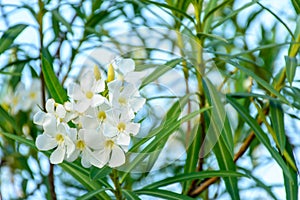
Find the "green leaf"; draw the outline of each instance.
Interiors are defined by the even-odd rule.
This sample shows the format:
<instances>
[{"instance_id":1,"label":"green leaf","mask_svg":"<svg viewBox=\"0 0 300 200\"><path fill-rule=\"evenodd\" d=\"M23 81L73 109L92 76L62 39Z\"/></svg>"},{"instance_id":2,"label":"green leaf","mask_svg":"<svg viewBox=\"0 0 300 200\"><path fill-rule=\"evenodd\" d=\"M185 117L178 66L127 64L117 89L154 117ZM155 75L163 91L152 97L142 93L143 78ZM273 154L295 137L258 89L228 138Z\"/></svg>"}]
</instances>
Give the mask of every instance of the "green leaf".
<instances>
[{"instance_id":1,"label":"green leaf","mask_svg":"<svg viewBox=\"0 0 300 200\"><path fill-rule=\"evenodd\" d=\"M90 191L100 190L103 189L100 184L95 181L91 181L91 179L86 174L81 171L77 170L67 163L63 162L64 163L59 164L64 170L77 180L85 187ZM109 196L103 191L99 192L101 193L97 193L99 197L99 199L105 199L110 200ZM96 195L95 193L94 195Z\"/></svg>"},{"instance_id":2,"label":"green leaf","mask_svg":"<svg viewBox=\"0 0 300 200\"><path fill-rule=\"evenodd\" d=\"M1 54L5 51L10 48L14 41L18 36L27 26L28 25L22 24L18 24L16 25L11 27L5 32L4 33L0 39L0 54Z\"/></svg>"},{"instance_id":3,"label":"green leaf","mask_svg":"<svg viewBox=\"0 0 300 200\"><path fill-rule=\"evenodd\" d=\"M106 166L102 167L104 168L99 168L92 166L90 169L90 178L94 180L99 179L101 179L105 177L110 173L112 169L110 167Z\"/></svg>"},{"instance_id":4,"label":"green leaf","mask_svg":"<svg viewBox=\"0 0 300 200\"><path fill-rule=\"evenodd\" d=\"M155 70L143 80L140 88L142 88L148 84L156 80L161 76L168 71L172 69L178 64L184 60L180 58L166 62L164 65L161 65L157 66Z\"/></svg>"},{"instance_id":5,"label":"green leaf","mask_svg":"<svg viewBox=\"0 0 300 200\"><path fill-rule=\"evenodd\" d=\"M280 155L279 152L275 151L275 150L270 143L268 136L266 135L262 129L255 120L250 115L248 111L235 100L231 97L227 96L227 101L233 106L240 116L244 119L254 132L259 141L265 146L272 156L277 162L281 167L286 176L292 179L292 176L290 172L288 167Z\"/></svg>"},{"instance_id":6,"label":"green leaf","mask_svg":"<svg viewBox=\"0 0 300 200\"><path fill-rule=\"evenodd\" d=\"M219 166L221 170L234 171L237 169L233 160L233 140L230 126L225 126L226 114L223 103L222 104L221 98L217 91L213 85L208 79L204 77L203 80L204 91L206 96L210 103L213 107L211 113L207 115L206 121L209 121L209 125L206 131L206 135L204 143L205 153L210 151L213 148L215 156L216 156ZM237 178L235 177L225 177L224 180L226 188L230 195L232 199L240 199L239 195Z\"/></svg>"},{"instance_id":7,"label":"green leaf","mask_svg":"<svg viewBox=\"0 0 300 200\"><path fill-rule=\"evenodd\" d=\"M290 104L286 98L271 85L267 82L261 78L253 72L250 70L240 65L239 64L229 60L226 61L230 64L231 64L244 72L249 76L250 76L255 79L256 83L257 82L270 92L276 96L283 102L289 105L291 105Z\"/></svg>"},{"instance_id":8,"label":"green leaf","mask_svg":"<svg viewBox=\"0 0 300 200\"><path fill-rule=\"evenodd\" d=\"M228 43L228 41L224 38L217 35L205 33L197 33L197 36L201 38L203 37L204 38L210 38L218 40L222 42Z\"/></svg>"},{"instance_id":9,"label":"green leaf","mask_svg":"<svg viewBox=\"0 0 300 200\"><path fill-rule=\"evenodd\" d=\"M139 190L135 191L135 193L140 194L152 196L161 198L169 200L191 200L195 199L188 196L172 192L164 190L156 189L141 189L143 190Z\"/></svg>"},{"instance_id":10,"label":"green leaf","mask_svg":"<svg viewBox=\"0 0 300 200\"><path fill-rule=\"evenodd\" d=\"M67 28L68 32L73 34L73 32L71 24L68 22L66 20L63 16L62 17L57 9L53 9L55 10L52 10L52 13L53 17L54 17L59 21Z\"/></svg>"},{"instance_id":11,"label":"green leaf","mask_svg":"<svg viewBox=\"0 0 300 200\"><path fill-rule=\"evenodd\" d=\"M288 165L289 170L290 174L291 172L292 178L291 180L285 173L283 174L284 178L284 182L286 194L286 199L291 200L297 200L298 198L298 172L294 170L292 166L290 165ZM291 158L293 163L295 163L295 159L294 157L292 148L291 144L287 141L286 143L286 147L287 153Z\"/></svg>"},{"instance_id":12,"label":"green leaf","mask_svg":"<svg viewBox=\"0 0 300 200\"><path fill-rule=\"evenodd\" d=\"M286 68L286 75L288 80L290 84L290 86L291 86L294 79L297 66L297 59L294 57L285 56Z\"/></svg>"},{"instance_id":13,"label":"green leaf","mask_svg":"<svg viewBox=\"0 0 300 200\"><path fill-rule=\"evenodd\" d=\"M200 147L203 142L202 139L201 134L202 134L200 125L196 125L192 130L191 135L192 142L188 148L187 152L187 156L184 167L184 173L188 174L189 173L196 171L196 169L199 158ZM188 181L183 183L183 187L182 190L185 195L188 192L191 182L192 181Z\"/></svg>"},{"instance_id":14,"label":"green leaf","mask_svg":"<svg viewBox=\"0 0 300 200\"><path fill-rule=\"evenodd\" d=\"M6 127L8 123L12 128L14 130L15 130L18 135L19 135L23 134L21 133L21 129L20 128L16 122L16 120L0 105L0 119L2 119L0 124L0 128L1 126L3 130L8 131L9 131L8 127Z\"/></svg>"},{"instance_id":15,"label":"green leaf","mask_svg":"<svg viewBox=\"0 0 300 200\"><path fill-rule=\"evenodd\" d=\"M272 125L273 128L276 134L277 140L279 144L279 148L281 153L283 153L285 149L286 141L285 129L284 124L284 117L283 110L280 103L271 101L270 104L270 114Z\"/></svg>"},{"instance_id":16,"label":"green leaf","mask_svg":"<svg viewBox=\"0 0 300 200\"><path fill-rule=\"evenodd\" d=\"M294 8L297 14L300 14L300 4L299 0L291 0Z\"/></svg>"},{"instance_id":17,"label":"green leaf","mask_svg":"<svg viewBox=\"0 0 300 200\"><path fill-rule=\"evenodd\" d=\"M267 11L277 19L286 29L292 37L293 38L294 38L294 34L292 32L289 28L287 24L283 21L281 17L277 15L272 11L268 8L264 6L258 1L256 3L261 6L261 7Z\"/></svg>"},{"instance_id":18,"label":"green leaf","mask_svg":"<svg viewBox=\"0 0 300 200\"><path fill-rule=\"evenodd\" d=\"M169 185L174 183L186 181L191 180L200 179L204 179L214 177L238 177L245 176L245 175L234 171L230 171L221 170L217 171L205 171L188 173L176 175L177 176L167 178L160 181L155 182L148 185L143 188L144 189L151 189Z\"/></svg>"},{"instance_id":19,"label":"green leaf","mask_svg":"<svg viewBox=\"0 0 300 200\"><path fill-rule=\"evenodd\" d=\"M140 200L140 198L138 197L139 196L134 193L134 192L127 190L122 190L122 194L125 196L126 200Z\"/></svg>"},{"instance_id":20,"label":"green leaf","mask_svg":"<svg viewBox=\"0 0 300 200\"><path fill-rule=\"evenodd\" d=\"M33 149L37 150L33 141L25 138L26 137L19 136L14 134L1 131L0 130L0 134L1 134L9 138L18 142L22 144L24 144L32 148Z\"/></svg>"},{"instance_id":21,"label":"green leaf","mask_svg":"<svg viewBox=\"0 0 300 200\"><path fill-rule=\"evenodd\" d=\"M66 92L60 83L54 72L53 68L49 61L45 58L47 57L42 56L42 71L46 85L51 96L57 103L61 103L62 104L68 100L67 94Z\"/></svg>"},{"instance_id":22,"label":"green leaf","mask_svg":"<svg viewBox=\"0 0 300 200\"><path fill-rule=\"evenodd\" d=\"M236 98L248 98L250 97L259 98L271 100L275 102L279 102L280 101L276 98L272 97L268 95L259 94L255 93L250 93L252 92L248 93L241 92L238 92L234 93L230 93L225 95L230 96Z\"/></svg>"},{"instance_id":23,"label":"green leaf","mask_svg":"<svg viewBox=\"0 0 300 200\"><path fill-rule=\"evenodd\" d=\"M253 5L256 3L256 0L255 0L253 1L252 1L237 9L232 11L229 15L225 15L227 16L223 18L219 18L221 19L217 22L219 23L213 24L215 25L211 28L214 29L219 26L223 24L224 24L224 22L237 15L243 10L244 10Z\"/></svg>"},{"instance_id":24,"label":"green leaf","mask_svg":"<svg viewBox=\"0 0 300 200\"><path fill-rule=\"evenodd\" d=\"M82 196L76 199L79 200L88 200L93 199L91 198L98 194L105 191L106 190L110 190L107 188L102 188L100 189L93 190L89 192L88 192ZM108 199L110 199L109 197Z\"/></svg>"}]
</instances>

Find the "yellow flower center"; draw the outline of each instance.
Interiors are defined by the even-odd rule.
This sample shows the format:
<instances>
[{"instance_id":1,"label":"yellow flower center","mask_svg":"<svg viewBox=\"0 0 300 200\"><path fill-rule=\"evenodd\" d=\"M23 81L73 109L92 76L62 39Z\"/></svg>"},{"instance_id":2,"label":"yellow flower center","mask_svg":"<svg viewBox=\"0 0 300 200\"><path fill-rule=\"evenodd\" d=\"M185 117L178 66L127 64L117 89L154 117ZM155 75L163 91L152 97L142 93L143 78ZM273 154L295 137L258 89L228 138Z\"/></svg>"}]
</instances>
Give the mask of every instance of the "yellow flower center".
<instances>
[{"instance_id":1,"label":"yellow flower center","mask_svg":"<svg viewBox=\"0 0 300 200\"><path fill-rule=\"evenodd\" d=\"M123 132L125 130L126 126L126 124L122 122L120 122L117 127L119 131L119 132Z\"/></svg>"},{"instance_id":2,"label":"yellow flower center","mask_svg":"<svg viewBox=\"0 0 300 200\"><path fill-rule=\"evenodd\" d=\"M85 144L83 140L78 140L76 144L76 148L82 151L83 150L85 149Z\"/></svg>"},{"instance_id":3,"label":"yellow flower center","mask_svg":"<svg viewBox=\"0 0 300 200\"><path fill-rule=\"evenodd\" d=\"M122 97L121 96L118 100L119 104L122 105L126 105L127 103L127 102L126 98Z\"/></svg>"},{"instance_id":4,"label":"yellow flower center","mask_svg":"<svg viewBox=\"0 0 300 200\"><path fill-rule=\"evenodd\" d=\"M19 98L15 97L13 97L12 99L12 103L15 107L18 103L19 101Z\"/></svg>"},{"instance_id":5,"label":"yellow flower center","mask_svg":"<svg viewBox=\"0 0 300 200\"><path fill-rule=\"evenodd\" d=\"M58 133L55 138L58 144L62 144L64 142L64 138L62 134Z\"/></svg>"},{"instance_id":6,"label":"yellow flower center","mask_svg":"<svg viewBox=\"0 0 300 200\"><path fill-rule=\"evenodd\" d=\"M112 149L112 148L114 145L114 141L110 140L107 140L105 143L106 148Z\"/></svg>"},{"instance_id":7,"label":"yellow flower center","mask_svg":"<svg viewBox=\"0 0 300 200\"><path fill-rule=\"evenodd\" d=\"M35 99L37 95L36 92L30 92L29 96L30 98L31 99Z\"/></svg>"},{"instance_id":8,"label":"yellow flower center","mask_svg":"<svg viewBox=\"0 0 300 200\"><path fill-rule=\"evenodd\" d=\"M103 111L99 111L98 114L98 118L100 121L104 121L106 118L106 113Z\"/></svg>"},{"instance_id":9,"label":"yellow flower center","mask_svg":"<svg viewBox=\"0 0 300 200\"><path fill-rule=\"evenodd\" d=\"M93 96L94 95L93 92L89 91L87 92L86 93L86 97L89 99L91 99Z\"/></svg>"}]
</instances>

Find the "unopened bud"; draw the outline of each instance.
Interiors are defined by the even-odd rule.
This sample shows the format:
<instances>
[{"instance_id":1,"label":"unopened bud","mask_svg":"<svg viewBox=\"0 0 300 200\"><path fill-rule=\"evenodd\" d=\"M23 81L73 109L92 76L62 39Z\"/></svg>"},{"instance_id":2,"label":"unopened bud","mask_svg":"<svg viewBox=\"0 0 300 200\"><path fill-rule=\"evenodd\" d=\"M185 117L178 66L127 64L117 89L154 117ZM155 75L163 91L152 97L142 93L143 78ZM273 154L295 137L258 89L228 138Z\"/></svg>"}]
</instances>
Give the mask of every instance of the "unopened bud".
<instances>
[{"instance_id":1,"label":"unopened bud","mask_svg":"<svg viewBox=\"0 0 300 200\"><path fill-rule=\"evenodd\" d=\"M108 68L107 78L107 82L110 82L114 80L115 76L114 69L112 64L110 64Z\"/></svg>"},{"instance_id":2,"label":"unopened bud","mask_svg":"<svg viewBox=\"0 0 300 200\"><path fill-rule=\"evenodd\" d=\"M94 69L94 74L96 81L100 80L101 78L101 74L99 69L95 64Z\"/></svg>"}]
</instances>

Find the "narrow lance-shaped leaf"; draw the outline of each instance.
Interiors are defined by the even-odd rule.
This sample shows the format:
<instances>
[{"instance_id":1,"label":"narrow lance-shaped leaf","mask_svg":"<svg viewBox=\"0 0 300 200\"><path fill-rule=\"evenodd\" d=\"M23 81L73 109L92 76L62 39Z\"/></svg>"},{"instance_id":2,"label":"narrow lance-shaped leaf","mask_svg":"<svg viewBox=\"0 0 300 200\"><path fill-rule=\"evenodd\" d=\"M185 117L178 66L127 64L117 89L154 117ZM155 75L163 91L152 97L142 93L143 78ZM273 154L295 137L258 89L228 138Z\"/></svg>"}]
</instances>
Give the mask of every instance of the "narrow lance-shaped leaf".
<instances>
[{"instance_id":1,"label":"narrow lance-shaped leaf","mask_svg":"<svg viewBox=\"0 0 300 200\"><path fill-rule=\"evenodd\" d=\"M209 120L209 125L206 133L206 137L204 143L205 153L213 148L214 153L216 156L219 166L221 170L235 171L236 167L234 162L232 153L233 145L233 141L230 129L225 131L225 128L230 128L230 126L224 127L226 116L224 108L224 104L222 103L221 99L213 85L207 78L203 78L203 82L204 90L205 94L209 100L210 104L213 106L211 114L207 113L206 123ZM232 199L240 199L238 189L237 191L238 186L236 177L225 177L224 180L226 188L230 195ZM223 135L220 137L221 133Z\"/></svg>"},{"instance_id":2,"label":"narrow lance-shaped leaf","mask_svg":"<svg viewBox=\"0 0 300 200\"><path fill-rule=\"evenodd\" d=\"M188 196L180 194L173 192L168 191L159 189L141 189L143 190L139 190L135 191L136 194L140 194L152 196L169 200L192 200L195 199Z\"/></svg>"},{"instance_id":3,"label":"narrow lance-shaped leaf","mask_svg":"<svg viewBox=\"0 0 300 200\"><path fill-rule=\"evenodd\" d=\"M273 94L278 97L278 99L287 104L290 105L290 104L287 99L270 84L261 78L253 72L245 67L242 66L237 63L230 60L227 60L227 64L228 63L233 65L244 72L248 75L252 77L258 83L263 87Z\"/></svg>"},{"instance_id":4,"label":"narrow lance-shaped leaf","mask_svg":"<svg viewBox=\"0 0 300 200\"><path fill-rule=\"evenodd\" d=\"M169 61L164 64L165 65L160 65L148 76L144 79L142 83L141 88L152 82L156 80L161 76L168 71L172 69L184 59L175 59L170 61Z\"/></svg>"},{"instance_id":5,"label":"narrow lance-shaped leaf","mask_svg":"<svg viewBox=\"0 0 300 200\"><path fill-rule=\"evenodd\" d=\"M46 85L51 96L57 103L61 103L62 104L66 101L68 100L67 94L65 90L59 81L55 74L52 66L48 60L43 55L42 60L42 71Z\"/></svg>"},{"instance_id":6,"label":"narrow lance-shaped leaf","mask_svg":"<svg viewBox=\"0 0 300 200\"><path fill-rule=\"evenodd\" d=\"M238 113L252 129L260 142L266 147L272 156L280 166L285 174L285 175L291 179L292 179L292 176L290 172L288 167L280 155L279 152L275 151L275 150L270 143L268 136L266 135L262 129L258 124L250 115L246 109L242 106L235 100L232 97L228 96L227 97L227 101L235 108Z\"/></svg>"},{"instance_id":7,"label":"narrow lance-shaped leaf","mask_svg":"<svg viewBox=\"0 0 300 200\"><path fill-rule=\"evenodd\" d=\"M143 189L151 189L166 186L174 183L197 179L202 179L214 177L238 177L245 176L245 175L234 171L230 171L220 170L218 171L205 171L188 173L180 174L173 177L167 178L157 182L152 183L144 187Z\"/></svg>"},{"instance_id":8,"label":"narrow lance-shaped leaf","mask_svg":"<svg viewBox=\"0 0 300 200\"><path fill-rule=\"evenodd\" d=\"M90 169L90 178L94 180L103 178L107 176L111 171L113 169L109 168L111 167L105 166L104 167L99 169L100 168L94 167L92 166Z\"/></svg>"},{"instance_id":9,"label":"narrow lance-shaped leaf","mask_svg":"<svg viewBox=\"0 0 300 200\"><path fill-rule=\"evenodd\" d=\"M291 0L292 3L295 10L297 14L300 14L300 2L297 0Z\"/></svg>"},{"instance_id":10,"label":"narrow lance-shaped leaf","mask_svg":"<svg viewBox=\"0 0 300 200\"><path fill-rule=\"evenodd\" d=\"M270 104L270 115L273 128L276 134L277 140L279 144L279 148L281 153L283 154L285 147L286 143L286 139L284 123L284 116L282 108L280 103L271 101Z\"/></svg>"},{"instance_id":11,"label":"narrow lance-shaped leaf","mask_svg":"<svg viewBox=\"0 0 300 200\"><path fill-rule=\"evenodd\" d=\"M294 79L297 65L297 59L294 57L285 56L286 68L286 75L288 80L290 84L291 86Z\"/></svg>"},{"instance_id":12,"label":"narrow lance-shaped leaf","mask_svg":"<svg viewBox=\"0 0 300 200\"><path fill-rule=\"evenodd\" d=\"M2 36L0 40L0 54L1 54L5 51L10 48L14 41L18 36L27 26L28 25L22 24L17 24L17 25L10 27Z\"/></svg>"},{"instance_id":13,"label":"narrow lance-shaped leaf","mask_svg":"<svg viewBox=\"0 0 300 200\"><path fill-rule=\"evenodd\" d=\"M297 200L298 198L298 172L293 169L289 164L288 166L290 174L291 172L292 178L292 179L288 177L284 172L283 174L284 178L284 182L286 194L286 199L293 200ZM288 140L286 143L286 149L288 154L292 159L292 160L295 164L295 159L293 153L292 147Z\"/></svg>"},{"instance_id":14,"label":"narrow lance-shaped leaf","mask_svg":"<svg viewBox=\"0 0 300 200\"><path fill-rule=\"evenodd\" d=\"M137 194L136 195L133 191L127 190L122 190L122 194L125 196L126 200L140 200L140 199Z\"/></svg>"}]
</instances>

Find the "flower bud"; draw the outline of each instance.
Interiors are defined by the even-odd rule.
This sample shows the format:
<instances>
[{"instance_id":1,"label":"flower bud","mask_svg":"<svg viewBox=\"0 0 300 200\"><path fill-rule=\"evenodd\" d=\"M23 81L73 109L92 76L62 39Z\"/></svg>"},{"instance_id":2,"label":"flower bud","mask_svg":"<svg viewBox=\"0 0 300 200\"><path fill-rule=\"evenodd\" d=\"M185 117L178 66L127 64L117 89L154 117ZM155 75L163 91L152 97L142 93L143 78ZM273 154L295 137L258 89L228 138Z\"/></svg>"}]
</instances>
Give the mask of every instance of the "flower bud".
<instances>
[{"instance_id":1,"label":"flower bud","mask_svg":"<svg viewBox=\"0 0 300 200\"><path fill-rule=\"evenodd\" d=\"M108 68L107 78L107 82L110 82L114 80L115 76L114 69L112 64L110 64Z\"/></svg>"},{"instance_id":2,"label":"flower bud","mask_svg":"<svg viewBox=\"0 0 300 200\"><path fill-rule=\"evenodd\" d=\"M95 65L94 68L94 74L96 81L100 80L101 78L101 74L99 69L98 66Z\"/></svg>"}]
</instances>

